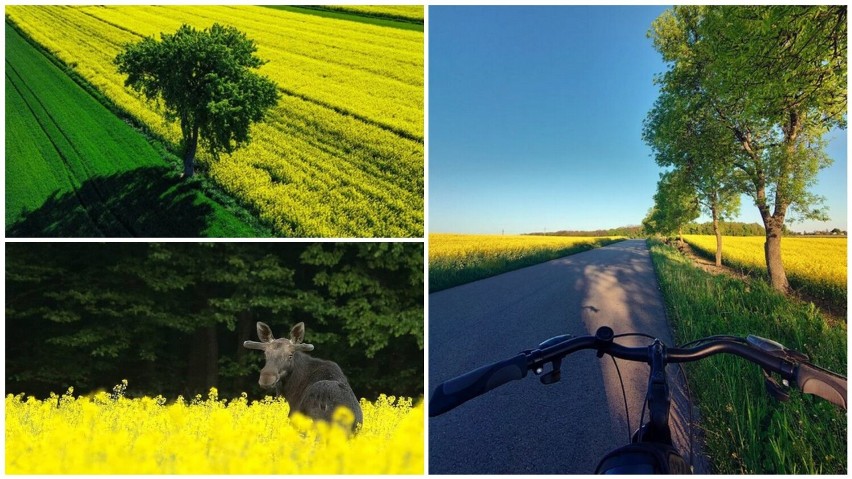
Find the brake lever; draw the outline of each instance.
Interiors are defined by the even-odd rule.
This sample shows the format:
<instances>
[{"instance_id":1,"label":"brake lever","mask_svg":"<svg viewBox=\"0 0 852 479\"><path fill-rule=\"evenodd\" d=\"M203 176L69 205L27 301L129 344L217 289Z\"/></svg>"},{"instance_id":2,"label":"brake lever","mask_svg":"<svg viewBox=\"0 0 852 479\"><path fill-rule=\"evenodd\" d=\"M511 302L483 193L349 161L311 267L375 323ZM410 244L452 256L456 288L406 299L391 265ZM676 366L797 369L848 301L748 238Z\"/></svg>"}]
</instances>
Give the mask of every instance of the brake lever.
<instances>
[{"instance_id":1,"label":"brake lever","mask_svg":"<svg viewBox=\"0 0 852 479\"><path fill-rule=\"evenodd\" d=\"M778 358L794 364L799 364L809 360L808 356L795 350L787 348L782 344L776 341L754 335L749 335L746 339L748 344L772 355ZM763 369L764 381L764 385L767 392L772 398L781 402L786 402L790 397L790 384L787 379L783 379L780 383L772 375L770 371Z\"/></svg>"},{"instance_id":2,"label":"brake lever","mask_svg":"<svg viewBox=\"0 0 852 479\"><path fill-rule=\"evenodd\" d=\"M543 374L543 364L536 364L533 369L534 374L539 375L541 383L547 385L553 384L561 380L561 370L562 358L557 358L550 362L551 364L551 370L548 372ZM553 337L540 343L538 347L539 351L574 338L570 333ZM527 350L531 353L534 352Z\"/></svg>"},{"instance_id":3,"label":"brake lever","mask_svg":"<svg viewBox=\"0 0 852 479\"><path fill-rule=\"evenodd\" d=\"M764 381L765 388L767 392L771 397L780 402L786 402L790 397L789 389L790 391L789 382L786 380L782 379L782 383L779 383L771 374L768 370L763 369Z\"/></svg>"}]
</instances>

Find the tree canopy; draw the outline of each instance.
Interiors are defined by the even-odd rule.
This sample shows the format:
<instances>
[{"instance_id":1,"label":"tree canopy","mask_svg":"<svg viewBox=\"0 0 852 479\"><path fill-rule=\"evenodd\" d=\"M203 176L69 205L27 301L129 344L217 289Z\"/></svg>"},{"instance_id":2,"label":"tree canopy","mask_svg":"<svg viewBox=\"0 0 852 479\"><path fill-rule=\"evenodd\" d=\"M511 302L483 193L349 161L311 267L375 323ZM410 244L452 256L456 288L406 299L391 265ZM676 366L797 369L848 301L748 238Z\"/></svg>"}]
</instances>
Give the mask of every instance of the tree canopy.
<instances>
[{"instance_id":1,"label":"tree canopy","mask_svg":"<svg viewBox=\"0 0 852 479\"><path fill-rule=\"evenodd\" d=\"M273 81L252 71L263 65L264 61L255 55L257 48L254 42L236 28L214 24L209 29L199 30L184 24L173 34L162 33L159 41L152 37L147 37L136 43L126 45L114 60L119 72L128 76L124 84L141 93L150 101L160 101L164 105L167 120L180 122L184 152L184 177L194 175L194 161L199 141L215 156L220 152L229 153L249 141L251 124L261 120L267 110L276 104L279 94Z\"/></svg>"},{"instance_id":2,"label":"tree canopy","mask_svg":"<svg viewBox=\"0 0 852 479\"><path fill-rule=\"evenodd\" d=\"M682 184L682 188L692 191L701 210L710 216L717 241L716 264L721 267L722 255L722 240L720 221L735 215L739 212L740 195L743 188L743 176L734 166L738 153L737 143L727 129L716 120L710 103L701 91L700 82L700 66L692 64L692 68L681 68L676 74L681 79L666 84L645 121L643 129L643 138L651 147L658 165L665 168L673 168L673 175L668 181L676 180ZM659 204L660 200L670 200L670 194L658 192L654 211L649 217L648 230L666 234L671 231L655 231L654 225L679 228L693 219L692 205L686 205L687 210L680 214L669 210L680 206ZM668 221L659 215L668 216ZM671 220L676 220L676 224L671 224Z\"/></svg>"},{"instance_id":3,"label":"tree canopy","mask_svg":"<svg viewBox=\"0 0 852 479\"><path fill-rule=\"evenodd\" d=\"M675 233L682 234L683 227L698 217L700 213L698 198L685 173L680 170L673 170L661 174L654 197L655 205L643 221L643 226L646 232L666 235Z\"/></svg>"},{"instance_id":4,"label":"tree canopy","mask_svg":"<svg viewBox=\"0 0 852 479\"><path fill-rule=\"evenodd\" d=\"M317 347L313 355L338 362L359 395L373 398L382 393L413 396L422 395L423 364L423 245L410 243L283 243L170 243L166 244L126 243L15 243L6 246L6 332L7 338L6 391L39 394L63 391L71 385L78 391L109 388L128 378L131 392L170 395L203 393L213 385L225 396L247 391L260 396L256 375L263 358L244 349L241 342L255 338L255 323L262 320L281 334L302 320L306 325L306 338Z\"/></svg>"}]
</instances>

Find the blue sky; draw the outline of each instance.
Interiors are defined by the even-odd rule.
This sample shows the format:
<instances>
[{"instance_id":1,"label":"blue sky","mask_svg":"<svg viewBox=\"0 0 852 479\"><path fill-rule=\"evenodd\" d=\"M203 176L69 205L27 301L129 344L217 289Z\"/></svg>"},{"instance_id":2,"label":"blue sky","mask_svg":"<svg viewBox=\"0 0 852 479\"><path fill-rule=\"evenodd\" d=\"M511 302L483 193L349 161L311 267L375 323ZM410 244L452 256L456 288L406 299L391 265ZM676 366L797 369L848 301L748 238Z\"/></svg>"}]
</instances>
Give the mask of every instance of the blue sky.
<instances>
[{"instance_id":1,"label":"blue sky","mask_svg":"<svg viewBox=\"0 0 852 479\"><path fill-rule=\"evenodd\" d=\"M429 11L429 231L434 232L485 233L518 233L567 229L584 230L639 224L652 204L659 170L641 136L642 122L659 93L652 79L666 68L646 35L651 23L666 7L541 7L432 7ZM791 228L798 231L838 227L847 230L847 131L835 131L828 149L835 165L821 172L814 192L827 197L832 221L795 223ZM744 196L739 221L762 222L752 200Z\"/></svg>"}]
</instances>

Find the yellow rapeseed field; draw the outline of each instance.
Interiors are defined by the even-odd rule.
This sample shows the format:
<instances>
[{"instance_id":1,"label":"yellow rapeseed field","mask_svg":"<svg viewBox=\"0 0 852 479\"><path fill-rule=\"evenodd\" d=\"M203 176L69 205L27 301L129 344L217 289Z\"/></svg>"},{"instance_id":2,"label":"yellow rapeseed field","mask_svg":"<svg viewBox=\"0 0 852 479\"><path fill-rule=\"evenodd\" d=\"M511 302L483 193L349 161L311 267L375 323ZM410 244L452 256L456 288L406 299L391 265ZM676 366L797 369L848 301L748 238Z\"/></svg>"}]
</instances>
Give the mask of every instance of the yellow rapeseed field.
<instances>
[{"instance_id":1,"label":"yellow rapeseed field","mask_svg":"<svg viewBox=\"0 0 852 479\"><path fill-rule=\"evenodd\" d=\"M268 62L258 70L278 83L282 97L265 122L253 126L249 146L214 161L202 151L197 158L209 168L209 174L222 188L253 210L280 235L311 237L417 237L423 234L424 163L423 130L424 84L423 33L264 7L242 6L183 7L143 6L7 6L6 18L114 102L158 135L177 146L181 137L178 124L165 122L162 110L123 85L125 78L117 72L113 60L126 44L176 31L184 23L201 29L219 23L236 27L257 43L259 57Z\"/></svg>"},{"instance_id":2,"label":"yellow rapeseed field","mask_svg":"<svg viewBox=\"0 0 852 479\"><path fill-rule=\"evenodd\" d=\"M429 235L429 278L431 291L438 290L518 268L542 262L565 255L604 245L623 239L619 237L579 237L512 235L474 235L437 233Z\"/></svg>"},{"instance_id":3,"label":"yellow rapeseed field","mask_svg":"<svg viewBox=\"0 0 852 479\"><path fill-rule=\"evenodd\" d=\"M552 251L581 244L591 244L605 238L597 237L536 236L530 235L484 235L436 233L429 235L429 257L430 263L444 261L468 262L468 258L476 257L481 258L500 256L506 256L523 255L530 252L547 251ZM615 237L604 239L615 239Z\"/></svg>"},{"instance_id":4,"label":"yellow rapeseed field","mask_svg":"<svg viewBox=\"0 0 852 479\"><path fill-rule=\"evenodd\" d=\"M363 428L351 439L342 428L313 422L302 416L288 418L289 407L285 401L268 397L261 401L248 401L245 396L230 401L219 399L213 388L208 397L186 401L180 399L168 405L163 397L130 399L102 392L86 397L73 397L73 390L60 397L53 395L45 401L19 394L6 396L6 474L422 474L424 470L423 403L413 405L411 399L381 396L376 402L361 401L364 419Z\"/></svg>"},{"instance_id":5,"label":"yellow rapeseed field","mask_svg":"<svg viewBox=\"0 0 852 479\"><path fill-rule=\"evenodd\" d=\"M811 294L823 299L834 301L846 301L847 269L847 238L826 238L784 237L782 241L782 258L788 278L794 288L802 288ZM764 237L723 237L723 262L734 267L760 272L765 271ZM716 246L715 237L708 235L685 235L684 239L694 247L709 254L715 254Z\"/></svg>"}]
</instances>

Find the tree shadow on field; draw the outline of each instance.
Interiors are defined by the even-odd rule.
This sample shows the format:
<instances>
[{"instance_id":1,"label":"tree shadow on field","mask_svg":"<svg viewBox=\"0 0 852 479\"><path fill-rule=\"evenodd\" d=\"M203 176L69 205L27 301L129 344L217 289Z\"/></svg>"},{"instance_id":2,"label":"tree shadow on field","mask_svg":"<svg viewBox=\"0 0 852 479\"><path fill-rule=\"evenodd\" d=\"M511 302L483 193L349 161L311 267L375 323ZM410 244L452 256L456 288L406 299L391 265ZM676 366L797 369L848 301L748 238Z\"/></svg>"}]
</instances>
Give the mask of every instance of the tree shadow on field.
<instances>
[{"instance_id":1,"label":"tree shadow on field","mask_svg":"<svg viewBox=\"0 0 852 479\"><path fill-rule=\"evenodd\" d=\"M166 167L147 167L111 175L93 177L72 191L54 192L38 209L23 212L18 221L6 226L6 237L203 237L213 210L210 204L201 194L198 182L192 180L184 181L172 170Z\"/></svg>"}]
</instances>

